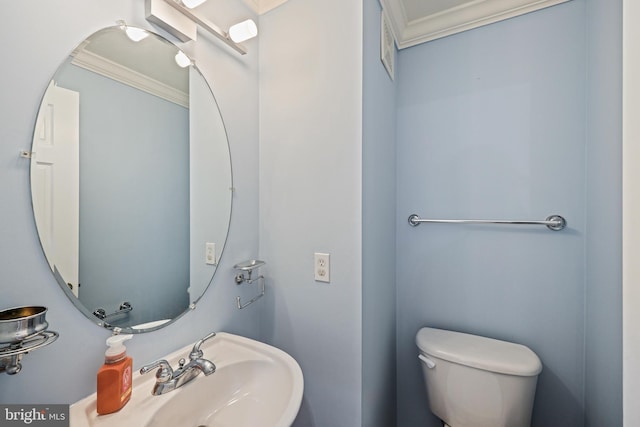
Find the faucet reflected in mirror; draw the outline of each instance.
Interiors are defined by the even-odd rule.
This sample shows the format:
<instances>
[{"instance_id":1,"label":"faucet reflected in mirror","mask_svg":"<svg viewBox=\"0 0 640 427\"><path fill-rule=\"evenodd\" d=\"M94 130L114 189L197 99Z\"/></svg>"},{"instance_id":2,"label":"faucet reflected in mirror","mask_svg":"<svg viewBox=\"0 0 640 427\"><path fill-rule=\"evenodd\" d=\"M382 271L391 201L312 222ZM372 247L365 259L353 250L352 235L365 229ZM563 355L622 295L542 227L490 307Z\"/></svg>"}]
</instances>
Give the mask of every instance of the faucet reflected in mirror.
<instances>
[{"instance_id":1,"label":"faucet reflected in mirror","mask_svg":"<svg viewBox=\"0 0 640 427\"><path fill-rule=\"evenodd\" d=\"M215 337L216 333L212 332L195 343L189 355L189 363L184 358L180 359L178 368L174 371L168 362L163 359L155 361L150 364L143 366L140 370L140 374L145 374L157 368L156 377L156 382L152 391L152 395L161 395L177 389L191 381L198 376L201 372L206 376L213 374L216 370L215 364L209 360L203 358L204 354L200 347L204 341Z\"/></svg>"}]
</instances>

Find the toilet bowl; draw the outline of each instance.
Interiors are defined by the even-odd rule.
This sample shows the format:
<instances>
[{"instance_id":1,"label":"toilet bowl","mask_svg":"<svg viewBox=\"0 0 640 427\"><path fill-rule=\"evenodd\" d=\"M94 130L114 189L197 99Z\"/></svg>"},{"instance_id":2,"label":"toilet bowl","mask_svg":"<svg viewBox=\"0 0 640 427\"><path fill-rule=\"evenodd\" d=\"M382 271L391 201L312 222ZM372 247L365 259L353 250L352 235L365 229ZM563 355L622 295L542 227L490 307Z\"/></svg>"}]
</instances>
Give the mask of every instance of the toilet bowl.
<instances>
[{"instance_id":1,"label":"toilet bowl","mask_svg":"<svg viewBox=\"0 0 640 427\"><path fill-rule=\"evenodd\" d=\"M538 376L542 369L542 365L537 355L526 346L479 336L457 332L425 327L421 329L416 336L416 343L420 351L419 357L427 390L429 409L449 427L530 427L530 422Z\"/></svg>"}]
</instances>

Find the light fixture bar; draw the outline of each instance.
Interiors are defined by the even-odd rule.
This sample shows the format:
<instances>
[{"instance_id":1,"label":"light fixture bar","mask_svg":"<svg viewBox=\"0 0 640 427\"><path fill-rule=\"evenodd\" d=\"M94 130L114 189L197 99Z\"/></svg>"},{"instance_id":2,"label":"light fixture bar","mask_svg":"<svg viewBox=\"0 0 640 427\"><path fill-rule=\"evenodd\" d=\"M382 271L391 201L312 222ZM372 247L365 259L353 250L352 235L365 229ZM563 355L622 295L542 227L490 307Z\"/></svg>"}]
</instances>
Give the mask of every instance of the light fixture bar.
<instances>
[{"instance_id":1,"label":"light fixture bar","mask_svg":"<svg viewBox=\"0 0 640 427\"><path fill-rule=\"evenodd\" d=\"M212 23L205 21L197 16L179 2L181 0L163 0L175 9L212 34L217 37L240 54L245 55L247 52L244 47L236 43L229 38L228 34L216 26Z\"/></svg>"}]
</instances>

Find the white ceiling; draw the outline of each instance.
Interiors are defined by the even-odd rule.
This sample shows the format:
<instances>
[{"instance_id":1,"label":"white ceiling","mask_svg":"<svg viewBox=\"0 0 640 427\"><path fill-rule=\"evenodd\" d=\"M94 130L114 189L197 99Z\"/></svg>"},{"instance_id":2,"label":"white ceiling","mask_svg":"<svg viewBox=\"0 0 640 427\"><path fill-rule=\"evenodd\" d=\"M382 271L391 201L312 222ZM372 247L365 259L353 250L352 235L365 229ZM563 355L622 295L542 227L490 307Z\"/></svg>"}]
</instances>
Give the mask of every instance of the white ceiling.
<instances>
[{"instance_id":1,"label":"white ceiling","mask_svg":"<svg viewBox=\"0 0 640 427\"><path fill-rule=\"evenodd\" d=\"M289 0L244 0L244 2L250 6L254 11L259 14L263 14L279 6Z\"/></svg>"},{"instance_id":2,"label":"white ceiling","mask_svg":"<svg viewBox=\"0 0 640 427\"><path fill-rule=\"evenodd\" d=\"M470 2L470 0L395 0L399 3L398 7L402 7L406 14L408 22L416 21L424 17L437 14L441 12Z\"/></svg>"},{"instance_id":3,"label":"white ceiling","mask_svg":"<svg viewBox=\"0 0 640 427\"><path fill-rule=\"evenodd\" d=\"M380 0L393 31L397 46L400 49L478 27L554 5L569 0Z\"/></svg>"}]
</instances>

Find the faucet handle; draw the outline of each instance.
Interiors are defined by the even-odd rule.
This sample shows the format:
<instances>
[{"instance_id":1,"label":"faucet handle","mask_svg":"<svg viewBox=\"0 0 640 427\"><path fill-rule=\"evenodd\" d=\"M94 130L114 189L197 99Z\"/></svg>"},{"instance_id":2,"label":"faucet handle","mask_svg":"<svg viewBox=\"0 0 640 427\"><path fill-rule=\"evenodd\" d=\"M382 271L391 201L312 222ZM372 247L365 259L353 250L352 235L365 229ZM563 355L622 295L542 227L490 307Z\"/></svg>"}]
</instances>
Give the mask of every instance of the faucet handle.
<instances>
[{"instance_id":1,"label":"faucet handle","mask_svg":"<svg viewBox=\"0 0 640 427\"><path fill-rule=\"evenodd\" d=\"M169 380L173 377L173 370L169 364L166 360L162 359L163 360L158 360L142 367L140 370L140 374L145 374L151 371L156 368L159 368L156 374L157 382L165 382Z\"/></svg>"},{"instance_id":2,"label":"faucet handle","mask_svg":"<svg viewBox=\"0 0 640 427\"><path fill-rule=\"evenodd\" d=\"M205 341L216 336L216 332L211 332L211 333L207 335L198 341L196 342L189 355L189 358L192 360L203 357L203 353L200 349L200 347L204 341Z\"/></svg>"}]
</instances>

